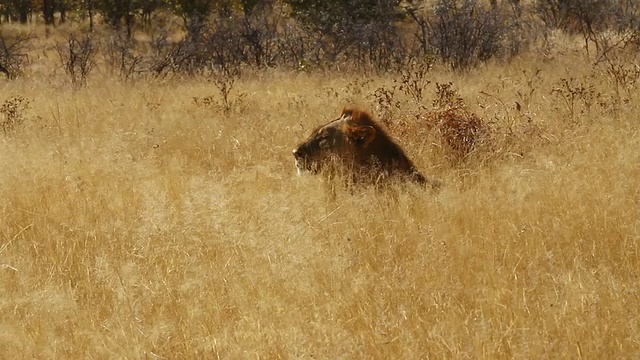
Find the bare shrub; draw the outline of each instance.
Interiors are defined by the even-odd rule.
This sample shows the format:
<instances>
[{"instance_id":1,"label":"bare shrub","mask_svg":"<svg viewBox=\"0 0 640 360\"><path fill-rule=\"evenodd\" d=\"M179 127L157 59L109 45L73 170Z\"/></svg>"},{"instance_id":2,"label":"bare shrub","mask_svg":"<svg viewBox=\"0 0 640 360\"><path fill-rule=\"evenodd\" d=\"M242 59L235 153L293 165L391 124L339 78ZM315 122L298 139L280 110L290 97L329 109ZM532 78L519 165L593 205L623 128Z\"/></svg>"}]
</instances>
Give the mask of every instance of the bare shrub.
<instances>
[{"instance_id":1,"label":"bare shrub","mask_svg":"<svg viewBox=\"0 0 640 360\"><path fill-rule=\"evenodd\" d=\"M231 94L235 83L241 75L240 71L238 67L223 67L215 73L213 77L213 83L218 89L222 98L222 109L225 114L229 113L234 109L242 109L242 103L247 94L243 93L239 93L232 101Z\"/></svg>"},{"instance_id":2,"label":"bare shrub","mask_svg":"<svg viewBox=\"0 0 640 360\"><path fill-rule=\"evenodd\" d=\"M14 36L11 36L0 30L0 72L4 73L7 78L13 79L19 75L24 67L28 62L28 57L26 53L29 49L29 42L36 37L30 34L20 33Z\"/></svg>"},{"instance_id":3,"label":"bare shrub","mask_svg":"<svg viewBox=\"0 0 640 360\"><path fill-rule=\"evenodd\" d=\"M533 8L534 13L549 27L562 29L569 32L576 33L582 33L588 36L591 32L617 28L625 28L631 25L634 20L627 16L638 9L636 1L626 0L535 0Z\"/></svg>"},{"instance_id":4,"label":"bare shrub","mask_svg":"<svg viewBox=\"0 0 640 360\"><path fill-rule=\"evenodd\" d=\"M594 44L598 53L607 48L611 34L605 34L606 30L619 34L636 31L640 25L640 6L637 1L629 0L536 0L533 11L548 27L561 29L569 33L580 34L584 39L586 52L590 53L590 43Z\"/></svg>"},{"instance_id":5,"label":"bare shrub","mask_svg":"<svg viewBox=\"0 0 640 360\"><path fill-rule=\"evenodd\" d=\"M247 94L239 92L233 97L234 85L241 75L240 67L235 64L226 62L220 63L212 63L209 75L214 85L218 90L220 95L220 101L213 95L202 98L194 98L194 102L198 105L209 106L213 106L227 115L233 111L240 112L245 108L244 100Z\"/></svg>"},{"instance_id":6,"label":"bare shrub","mask_svg":"<svg viewBox=\"0 0 640 360\"><path fill-rule=\"evenodd\" d=\"M153 39L152 44L152 48L148 66L151 72L157 77L164 77L179 74L192 76L200 73L205 66L210 56L198 31L197 37L191 31L183 38L177 41L173 42L169 40L169 33L165 30L161 30Z\"/></svg>"},{"instance_id":7,"label":"bare shrub","mask_svg":"<svg viewBox=\"0 0 640 360\"><path fill-rule=\"evenodd\" d=\"M343 70L356 69L366 71L385 72L391 68L395 69L406 62L407 55L411 53L413 48L404 41L401 29L398 24L403 15L398 0L373 1L369 0L327 2L323 1L311 1L287 0L292 9L292 16L297 22L285 29L284 49L293 51L293 55L305 66L331 67ZM288 32L289 29L295 29L295 32Z\"/></svg>"},{"instance_id":8,"label":"bare shrub","mask_svg":"<svg viewBox=\"0 0 640 360\"><path fill-rule=\"evenodd\" d=\"M431 49L429 41L430 34L429 29L429 14L424 3L422 2L408 2L404 5L403 9L410 19L414 22L418 29L414 32L414 36L417 40L419 44L419 52L423 55L427 55L431 53Z\"/></svg>"},{"instance_id":9,"label":"bare shrub","mask_svg":"<svg viewBox=\"0 0 640 360\"><path fill-rule=\"evenodd\" d=\"M59 55L63 67L66 73L70 78L73 84L81 86L86 85L87 77L96 65L95 58L97 50L91 35L85 34L79 38L74 34L70 34L66 40L66 44L57 44L56 49Z\"/></svg>"},{"instance_id":10,"label":"bare shrub","mask_svg":"<svg viewBox=\"0 0 640 360\"><path fill-rule=\"evenodd\" d=\"M589 112L593 105L596 104L601 96L600 92L597 92L592 84L586 83L574 78L561 78L551 91L551 94L557 97L561 103L557 108L558 111L566 113L566 117L571 123L575 123L577 120L577 115L582 115Z\"/></svg>"},{"instance_id":11,"label":"bare shrub","mask_svg":"<svg viewBox=\"0 0 640 360\"><path fill-rule=\"evenodd\" d=\"M489 8L476 0L438 0L428 21L429 44L440 57L455 70L466 70L475 66L479 63L504 54L506 48L511 49L508 55L515 55L513 50L519 49L513 44L505 44L505 38L514 41L523 41L516 39L519 37L507 37L507 33L517 30L517 23L497 8Z\"/></svg>"},{"instance_id":12,"label":"bare shrub","mask_svg":"<svg viewBox=\"0 0 640 360\"><path fill-rule=\"evenodd\" d=\"M165 29L161 29L159 33L153 37L149 62L149 68L156 77L164 77L184 67L184 63L188 61L193 51L191 44L190 36L175 43L169 42L169 34Z\"/></svg>"},{"instance_id":13,"label":"bare shrub","mask_svg":"<svg viewBox=\"0 0 640 360\"><path fill-rule=\"evenodd\" d=\"M122 32L117 32L107 40L104 48L107 64L121 79L126 80L132 79L136 75L146 71L143 67L144 65L145 56L136 51L136 47L135 42L128 37L123 35Z\"/></svg>"},{"instance_id":14,"label":"bare shrub","mask_svg":"<svg viewBox=\"0 0 640 360\"><path fill-rule=\"evenodd\" d=\"M406 95L410 96L416 104L422 104L424 97L424 92L426 88L432 82L428 79L427 75L433 67L434 59L429 57L425 57L418 61L412 62L409 66L403 67L400 71L401 76L399 90L403 91Z\"/></svg>"},{"instance_id":15,"label":"bare shrub","mask_svg":"<svg viewBox=\"0 0 640 360\"><path fill-rule=\"evenodd\" d=\"M494 158L501 157L505 155L521 157L530 152L533 147L544 145L549 143L540 119L528 109L533 95L537 87L533 83L538 79L537 72L530 74L523 70L523 75L525 75L527 86L521 90L516 91L518 98L512 106L507 105L499 96L480 90L480 94L494 99L501 105L504 112L504 116L496 116L485 129L490 128L490 142L486 142L487 136L483 138L483 145L488 145L489 155Z\"/></svg>"},{"instance_id":16,"label":"bare shrub","mask_svg":"<svg viewBox=\"0 0 640 360\"><path fill-rule=\"evenodd\" d=\"M594 38L598 51L597 57L595 61L595 65L602 63L608 63L623 60L627 62L636 62L635 58L640 50L640 23L634 28L621 30L615 33L603 32L596 34ZM640 14L638 18L640 21Z\"/></svg>"},{"instance_id":17,"label":"bare shrub","mask_svg":"<svg viewBox=\"0 0 640 360\"><path fill-rule=\"evenodd\" d=\"M291 21L285 21L281 33L279 34L278 47L280 53L278 65L300 70L307 70L309 67L308 55L309 57L309 42L306 37L306 33L301 29L299 25Z\"/></svg>"},{"instance_id":18,"label":"bare shrub","mask_svg":"<svg viewBox=\"0 0 640 360\"><path fill-rule=\"evenodd\" d=\"M366 22L347 22L344 26L344 34L339 37L341 48L334 48L332 41L321 40L317 49L322 54L332 54L323 60L326 66L344 70L355 69L364 72L382 73L399 71L408 65L416 58L416 48L412 42L405 39L402 35L402 30L396 23L376 18Z\"/></svg>"},{"instance_id":19,"label":"bare shrub","mask_svg":"<svg viewBox=\"0 0 640 360\"><path fill-rule=\"evenodd\" d=\"M30 100L18 95L19 96L14 96L6 100L0 107L0 114L2 114L2 118L0 120L0 127L6 135L8 133L24 123L26 118L25 111L29 108Z\"/></svg>"},{"instance_id":20,"label":"bare shrub","mask_svg":"<svg viewBox=\"0 0 640 360\"><path fill-rule=\"evenodd\" d=\"M251 60L250 54L246 45L243 31L245 26L235 18L230 18L226 19L218 19L214 26L207 28L203 33L201 46L203 51L207 54L207 59L205 63L207 70L222 71L225 75L229 75L239 71L238 68L245 64L249 64Z\"/></svg>"},{"instance_id":21,"label":"bare shrub","mask_svg":"<svg viewBox=\"0 0 640 360\"><path fill-rule=\"evenodd\" d=\"M380 119L388 129L394 129L398 120L396 115L403 106L403 102L400 101L396 95L397 87L395 86L390 87L382 86L375 90L373 97L374 97L377 109L381 114Z\"/></svg>"},{"instance_id":22,"label":"bare shrub","mask_svg":"<svg viewBox=\"0 0 640 360\"><path fill-rule=\"evenodd\" d=\"M237 94L233 95L234 85L239 75L231 74L225 74L221 73L214 81L214 84L219 92L219 96L213 95L202 97L194 97L193 102L197 105L203 107L212 107L218 111L220 111L227 115L233 112L242 112L246 107L245 99L248 94L241 92L237 92Z\"/></svg>"},{"instance_id":23,"label":"bare shrub","mask_svg":"<svg viewBox=\"0 0 640 360\"><path fill-rule=\"evenodd\" d=\"M207 18L206 22L193 22L194 29L187 29L185 36L179 40L171 40L166 32L161 32L153 38L149 67L151 72L160 77L171 74L194 75L215 73L220 66L232 66L242 68L283 67L303 70L328 68L344 70L354 69L378 72L397 71L416 59L420 48L412 37L404 35L397 16L385 16L379 8L373 14L367 10L361 10L361 16L353 18L346 13L330 19L324 19L320 13L308 12L308 17L288 17L286 5L277 1L256 5L259 10L240 12L232 11ZM387 5L393 7L394 0Z\"/></svg>"},{"instance_id":24,"label":"bare shrub","mask_svg":"<svg viewBox=\"0 0 640 360\"><path fill-rule=\"evenodd\" d=\"M157 35L152 43L152 53L149 68L157 77L180 74L192 76L199 75L212 75L223 69L229 74L233 72L239 72L239 68L249 60L240 35L237 31L236 24L231 24L223 21L216 27L202 25L195 36L191 31L181 40L174 42L169 41L167 33L163 31ZM232 69L237 67L237 71Z\"/></svg>"},{"instance_id":25,"label":"bare shrub","mask_svg":"<svg viewBox=\"0 0 640 360\"><path fill-rule=\"evenodd\" d=\"M596 66L603 74L605 78L612 88L614 93L613 100L608 104L605 102L600 102L603 107L609 107L615 116L619 115L623 105L628 104L631 100L638 88L638 84L640 81L640 67L637 65L624 60L605 57L603 61L596 63Z\"/></svg>"},{"instance_id":26,"label":"bare shrub","mask_svg":"<svg viewBox=\"0 0 640 360\"><path fill-rule=\"evenodd\" d=\"M241 35L247 50L247 61L258 67L269 66L276 66L278 61L282 61L281 56L279 26L283 23L285 14L283 9L276 4L267 2L259 5L261 9L255 9L249 14L245 14L241 21L242 22Z\"/></svg>"}]
</instances>

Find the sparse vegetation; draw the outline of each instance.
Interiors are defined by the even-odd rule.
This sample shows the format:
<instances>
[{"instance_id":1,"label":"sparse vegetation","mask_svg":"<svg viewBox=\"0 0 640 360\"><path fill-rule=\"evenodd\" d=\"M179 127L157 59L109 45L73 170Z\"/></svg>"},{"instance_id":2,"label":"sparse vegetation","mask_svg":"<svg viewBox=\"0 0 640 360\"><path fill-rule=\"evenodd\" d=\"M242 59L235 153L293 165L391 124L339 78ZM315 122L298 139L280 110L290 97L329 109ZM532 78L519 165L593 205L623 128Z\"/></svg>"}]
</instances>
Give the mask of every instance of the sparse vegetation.
<instances>
[{"instance_id":1,"label":"sparse vegetation","mask_svg":"<svg viewBox=\"0 0 640 360\"><path fill-rule=\"evenodd\" d=\"M139 53L134 45L131 44L131 39L126 38L122 33L116 33L106 41L105 48L106 61L112 72L118 76L124 81L134 79L137 75L146 71L145 66L145 56Z\"/></svg>"},{"instance_id":2,"label":"sparse vegetation","mask_svg":"<svg viewBox=\"0 0 640 360\"><path fill-rule=\"evenodd\" d=\"M508 38L509 27L514 19L507 18L506 14L495 7L490 8L478 0L438 0L428 22L428 41L438 56L455 70L466 70L497 56L508 46L505 42Z\"/></svg>"},{"instance_id":3,"label":"sparse vegetation","mask_svg":"<svg viewBox=\"0 0 640 360\"><path fill-rule=\"evenodd\" d=\"M81 86L85 86L89 75L96 65L95 59L97 51L95 43L91 35L85 35L79 36L75 34L70 34L66 39L65 43L58 44L56 47L62 67L74 85Z\"/></svg>"},{"instance_id":4,"label":"sparse vegetation","mask_svg":"<svg viewBox=\"0 0 640 360\"><path fill-rule=\"evenodd\" d=\"M28 62L28 58L27 54L30 40L33 40L33 36L27 33L20 33L13 35L6 34L0 27L0 71L9 79L14 79L20 74Z\"/></svg>"},{"instance_id":5,"label":"sparse vegetation","mask_svg":"<svg viewBox=\"0 0 640 360\"><path fill-rule=\"evenodd\" d=\"M117 18L122 34L117 37L103 22L102 0L46 3L55 9L52 26L39 25L38 16L22 25L19 11L0 6L1 36L11 46L19 34L34 34L13 50L15 77L0 76L0 285L0 353L13 358L517 358L637 358L640 354L638 283L640 276L640 139L637 44L629 27L623 33L603 24L593 28L599 54L586 53L583 33L549 28L533 15L535 1L487 2L484 11L531 28L531 40L514 58L499 51L486 61L473 51L470 66L454 70L420 33L429 30L434 2L413 2L414 17L401 14L386 28L374 29L365 16L355 26L369 29L364 43L345 36L345 48L330 48L333 43L291 16L281 1L254 12L251 1L223 2L203 19L196 13L176 19L174 2L134 1L128 5L146 7L145 28L138 27L136 12ZM365 107L383 123L423 174L442 181L440 191L426 191L414 185L392 184L383 190L367 186L343 189L315 176L296 176L291 149L313 129L338 114L344 105ZM87 47L83 41L89 14L96 21ZM62 24L60 4L69 4ZM631 14L637 3L629 1L625 14ZM606 45L601 36L613 29ZM84 86L68 86L68 79Z\"/></svg>"},{"instance_id":6,"label":"sparse vegetation","mask_svg":"<svg viewBox=\"0 0 640 360\"><path fill-rule=\"evenodd\" d=\"M596 93L594 85L590 84L584 84L573 78L561 78L551 92L551 94L557 96L561 101L561 105L557 109L561 111L566 111L566 116L562 116L573 122L579 118L581 119L590 118L590 114L589 111L596 101L600 94Z\"/></svg>"}]
</instances>

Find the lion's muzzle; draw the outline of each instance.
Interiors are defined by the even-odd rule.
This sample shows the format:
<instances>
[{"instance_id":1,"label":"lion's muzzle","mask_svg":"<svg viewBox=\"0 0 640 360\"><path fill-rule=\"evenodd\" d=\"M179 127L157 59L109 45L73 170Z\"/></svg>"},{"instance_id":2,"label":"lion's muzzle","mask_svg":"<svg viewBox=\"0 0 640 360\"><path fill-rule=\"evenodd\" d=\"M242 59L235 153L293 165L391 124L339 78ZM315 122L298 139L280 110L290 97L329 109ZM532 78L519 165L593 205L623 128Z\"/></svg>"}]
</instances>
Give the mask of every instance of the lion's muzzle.
<instances>
[{"instance_id":1,"label":"lion's muzzle","mask_svg":"<svg viewBox=\"0 0 640 360\"><path fill-rule=\"evenodd\" d=\"M309 155L305 148L301 146L293 150L293 154L295 159L295 165L299 176L303 174L301 173L307 171L314 173L317 173L318 169L318 165L312 156Z\"/></svg>"},{"instance_id":2,"label":"lion's muzzle","mask_svg":"<svg viewBox=\"0 0 640 360\"><path fill-rule=\"evenodd\" d=\"M295 164L298 176L301 176L303 169L304 171L305 160L303 155L302 157L298 149L293 149L293 153L295 160Z\"/></svg>"}]
</instances>

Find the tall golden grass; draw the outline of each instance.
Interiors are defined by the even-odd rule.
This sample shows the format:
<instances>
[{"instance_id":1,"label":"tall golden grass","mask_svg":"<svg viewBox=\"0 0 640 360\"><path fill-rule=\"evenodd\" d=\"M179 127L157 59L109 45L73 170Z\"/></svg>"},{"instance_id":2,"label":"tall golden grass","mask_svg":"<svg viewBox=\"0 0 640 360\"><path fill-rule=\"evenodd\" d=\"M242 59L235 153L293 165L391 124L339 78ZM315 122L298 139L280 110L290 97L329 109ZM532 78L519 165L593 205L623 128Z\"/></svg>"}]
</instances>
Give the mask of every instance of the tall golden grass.
<instances>
[{"instance_id":1,"label":"tall golden grass","mask_svg":"<svg viewBox=\"0 0 640 360\"><path fill-rule=\"evenodd\" d=\"M390 129L422 172L445 183L437 193L402 184L384 191L367 188L330 192L322 178L296 175L290 150L314 127L338 115L343 106L356 104L380 116L373 94L378 87L393 87L394 75L372 77L365 83L356 75L265 72L238 80L231 96L240 100L226 115L217 104L218 91L206 78L122 83L98 70L84 89L70 89L62 72L0 83L0 103L20 95L31 102L20 110L25 122L0 137L0 353L2 358L326 358L640 358L639 246L640 236L640 93L632 86L619 103L606 74L583 62L580 54L567 53L547 62L526 57L507 64L492 64L462 76L437 68L430 73L433 82L452 82L467 106L490 126L490 137L465 161L452 163L435 133L422 131L411 107L394 110L397 119L405 119L411 131ZM562 78L583 82L595 90L590 99L577 98L572 115L561 94ZM32 66L50 69L56 58L44 56ZM423 104L428 107L435 96L433 83ZM396 90L397 100L410 105L411 99ZM193 100L212 96L213 105Z\"/></svg>"}]
</instances>

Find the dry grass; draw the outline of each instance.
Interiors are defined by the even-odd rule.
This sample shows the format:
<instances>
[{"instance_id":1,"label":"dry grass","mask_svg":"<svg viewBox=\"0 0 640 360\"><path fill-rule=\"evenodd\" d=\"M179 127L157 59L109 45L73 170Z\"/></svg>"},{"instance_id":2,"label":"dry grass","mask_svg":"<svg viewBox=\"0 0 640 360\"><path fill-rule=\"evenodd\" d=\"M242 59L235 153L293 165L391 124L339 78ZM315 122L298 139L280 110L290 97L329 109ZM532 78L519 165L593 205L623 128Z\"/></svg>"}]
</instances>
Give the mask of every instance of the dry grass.
<instances>
[{"instance_id":1,"label":"dry grass","mask_svg":"<svg viewBox=\"0 0 640 360\"><path fill-rule=\"evenodd\" d=\"M355 76L265 73L238 81L235 95L246 94L237 110L225 116L215 104L197 103L192 99L218 95L216 88L204 80L122 83L96 73L86 89L70 90L54 77L0 83L1 102L18 95L30 100L23 123L0 138L0 319L0 353L13 358L397 358L640 358L639 282L640 200L640 96L635 89L622 109L610 109L612 91L603 77L570 53L547 63L525 58L506 66L488 66L465 76L434 70L432 81L453 82L471 109L492 125L491 145L477 150L466 162L452 166L434 133L407 132L400 141L421 171L443 180L446 186L436 194L409 185L383 192L365 188L330 195L320 179L310 176L296 177L290 150L312 127L338 114L343 105L356 103L378 112L370 94L393 78L373 78L359 94L352 92ZM551 93L561 79L572 76L591 82L602 95L602 104L589 107L578 101L571 120L564 100Z\"/></svg>"}]
</instances>

